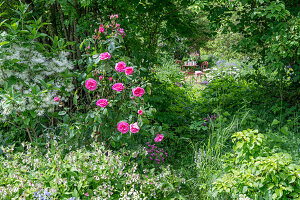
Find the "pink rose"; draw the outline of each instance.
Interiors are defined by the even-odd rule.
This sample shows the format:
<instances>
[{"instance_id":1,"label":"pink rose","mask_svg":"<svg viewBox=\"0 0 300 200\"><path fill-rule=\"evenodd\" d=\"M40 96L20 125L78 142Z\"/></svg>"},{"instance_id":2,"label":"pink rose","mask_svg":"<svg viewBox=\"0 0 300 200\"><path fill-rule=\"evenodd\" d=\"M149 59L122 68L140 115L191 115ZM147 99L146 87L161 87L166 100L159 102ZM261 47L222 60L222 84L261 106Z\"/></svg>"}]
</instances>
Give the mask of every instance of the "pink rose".
<instances>
[{"instance_id":1,"label":"pink rose","mask_svg":"<svg viewBox=\"0 0 300 200\"><path fill-rule=\"evenodd\" d=\"M111 77L109 77L109 81L112 81L114 79Z\"/></svg>"},{"instance_id":2,"label":"pink rose","mask_svg":"<svg viewBox=\"0 0 300 200\"><path fill-rule=\"evenodd\" d=\"M102 80L103 78L103 76L101 76L100 75L99 80Z\"/></svg>"},{"instance_id":3,"label":"pink rose","mask_svg":"<svg viewBox=\"0 0 300 200\"><path fill-rule=\"evenodd\" d=\"M125 70L125 74L127 75L131 75L133 72L133 68L131 67L126 67Z\"/></svg>"},{"instance_id":4,"label":"pink rose","mask_svg":"<svg viewBox=\"0 0 300 200\"><path fill-rule=\"evenodd\" d=\"M143 115L143 111L142 110L138 110L138 114L141 115Z\"/></svg>"},{"instance_id":5,"label":"pink rose","mask_svg":"<svg viewBox=\"0 0 300 200\"><path fill-rule=\"evenodd\" d=\"M122 121L118 123L117 127L120 132L123 133L123 134L128 132L129 130L129 124L123 121Z\"/></svg>"},{"instance_id":6,"label":"pink rose","mask_svg":"<svg viewBox=\"0 0 300 200\"><path fill-rule=\"evenodd\" d=\"M108 103L107 99L99 99L96 103L96 105L101 107L105 107L109 104Z\"/></svg>"},{"instance_id":7,"label":"pink rose","mask_svg":"<svg viewBox=\"0 0 300 200\"><path fill-rule=\"evenodd\" d=\"M105 53L101 53L100 56L100 60L104 60L112 58L111 57L111 55L107 52L103 52Z\"/></svg>"},{"instance_id":8,"label":"pink rose","mask_svg":"<svg viewBox=\"0 0 300 200\"><path fill-rule=\"evenodd\" d=\"M132 92L134 96L139 97L140 97L145 94L145 90L144 89L140 87L137 87L133 89Z\"/></svg>"},{"instance_id":9,"label":"pink rose","mask_svg":"<svg viewBox=\"0 0 300 200\"><path fill-rule=\"evenodd\" d=\"M122 61L117 63L116 62L115 69L119 72L124 72L126 67L126 64Z\"/></svg>"},{"instance_id":10,"label":"pink rose","mask_svg":"<svg viewBox=\"0 0 300 200\"><path fill-rule=\"evenodd\" d=\"M116 24L117 27L121 26L119 25L121 24Z\"/></svg>"},{"instance_id":11,"label":"pink rose","mask_svg":"<svg viewBox=\"0 0 300 200\"><path fill-rule=\"evenodd\" d=\"M157 135L154 140L155 142L159 142L163 140L164 136L160 134L157 134Z\"/></svg>"},{"instance_id":12,"label":"pink rose","mask_svg":"<svg viewBox=\"0 0 300 200\"><path fill-rule=\"evenodd\" d=\"M59 97L55 97L54 100L54 101L58 102L59 101Z\"/></svg>"},{"instance_id":13,"label":"pink rose","mask_svg":"<svg viewBox=\"0 0 300 200\"><path fill-rule=\"evenodd\" d=\"M85 85L88 90L92 91L96 89L97 87L97 82L93 79L88 79L87 81L86 79Z\"/></svg>"},{"instance_id":14,"label":"pink rose","mask_svg":"<svg viewBox=\"0 0 300 200\"><path fill-rule=\"evenodd\" d=\"M100 26L99 28L99 32L103 33L104 32L104 28Z\"/></svg>"},{"instance_id":15,"label":"pink rose","mask_svg":"<svg viewBox=\"0 0 300 200\"><path fill-rule=\"evenodd\" d=\"M140 128L139 127L137 122L135 123L130 125L130 131L133 133L138 133Z\"/></svg>"},{"instance_id":16,"label":"pink rose","mask_svg":"<svg viewBox=\"0 0 300 200\"><path fill-rule=\"evenodd\" d=\"M121 83L117 83L113 85L112 88L114 90L118 91L122 91L124 89L124 85Z\"/></svg>"}]
</instances>

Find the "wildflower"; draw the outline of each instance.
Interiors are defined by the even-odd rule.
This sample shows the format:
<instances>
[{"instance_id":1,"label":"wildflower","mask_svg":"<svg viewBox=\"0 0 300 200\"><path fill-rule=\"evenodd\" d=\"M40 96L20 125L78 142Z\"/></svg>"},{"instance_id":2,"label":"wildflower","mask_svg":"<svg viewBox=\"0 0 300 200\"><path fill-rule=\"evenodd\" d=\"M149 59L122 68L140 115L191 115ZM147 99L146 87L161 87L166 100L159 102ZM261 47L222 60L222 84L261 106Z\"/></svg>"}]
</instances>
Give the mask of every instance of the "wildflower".
<instances>
[{"instance_id":1,"label":"wildflower","mask_svg":"<svg viewBox=\"0 0 300 200\"><path fill-rule=\"evenodd\" d=\"M113 85L112 88L114 90L118 91L122 91L124 89L124 85L121 83L117 83Z\"/></svg>"},{"instance_id":2,"label":"wildflower","mask_svg":"<svg viewBox=\"0 0 300 200\"><path fill-rule=\"evenodd\" d=\"M134 96L139 97L140 97L145 94L145 90L144 89L140 87L137 87L133 89L132 92Z\"/></svg>"},{"instance_id":3,"label":"wildflower","mask_svg":"<svg viewBox=\"0 0 300 200\"><path fill-rule=\"evenodd\" d=\"M103 52L105 53L101 53L100 56L100 60L106 60L111 58L111 55L107 52Z\"/></svg>"},{"instance_id":4,"label":"wildflower","mask_svg":"<svg viewBox=\"0 0 300 200\"><path fill-rule=\"evenodd\" d=\"M97 87L97 82L93 79L88 79L87 81L86 79L85 85L88 90L92 91L96 89Z\"/></svg>"},{"instance_id":5,"label":"wildflower","mask_svg":"<svg viewBox=\"0 0 300 200\"><path fill-rule=\"evenodd\" d=\"M160 134L157 134L157 135L154 140L155 142L159 142L163 140L164 136Z\"/></svg>"},{"instance_id":6,"label":"wildflower","mask_svg":"<svg viewBox=\"0 0 300 200\"><path fill-rule=\"evenodd\" d=\"M116 62L115 69L119 72L124 72L126 68L126 64L122 61L117 63Z\"/></svg>"},{"instance_id":7,"label":"wildflower","mask_svg":"<svg viewBox=\"0 0 300 200\"><path fill-rule=\"evenodd\" d=\"M128 132L129 130L129 124L124 121L122 121L118 123L117 127L120 132L123 133L123 134Z\"/></svg>"},{"instance_id":8,"label":"wildflower","mask_svg":"<svg viewBox=\"0 0 300 200\"><path fill-rule=\"evenodd\" d=\"M131 75L133 72L133 68L131 67L126 67L125 70L125 74L127 75Z\"/></svg>"},{"instance_id":9,"label":"wildflower","mask_svg":"<svg viewBox=\"0 0 300 200\"><path fill-rule=\"evenodd\" d=\"M96 103L96 105L101 107L105 107L109 104L108 103L107 99L99 99Z\"/></svg>"},{"instance_id":10,"label":"wildflower","mask_svg":"<svg viewBox=\"0 0 300 200\"><path fill-rule=\"evenodd\" d=\"M58 102L59 101L59 97L55 97L54 100L54 101Z\"/></svg>"},{"instance_id":11,"label":"wildflower","mask_svg":"<svg viewBox=\"0 0 300 200\"><path fill-rule=\"evenodd\" d=\"M138 114L141 115L143 115L143 111L142 110L138 110Z\"/></svg>"},{"instance_id":12,"label":"wildflower","mask_svg":"<svg viewBox=\"0 0 300 200\"><path fill-rule=\"evenodd\" d=\"M138 133L140 128L139 127L137 122L135 123L130 125L130 131L133 133Z\"/></svg>"}]
</instances>

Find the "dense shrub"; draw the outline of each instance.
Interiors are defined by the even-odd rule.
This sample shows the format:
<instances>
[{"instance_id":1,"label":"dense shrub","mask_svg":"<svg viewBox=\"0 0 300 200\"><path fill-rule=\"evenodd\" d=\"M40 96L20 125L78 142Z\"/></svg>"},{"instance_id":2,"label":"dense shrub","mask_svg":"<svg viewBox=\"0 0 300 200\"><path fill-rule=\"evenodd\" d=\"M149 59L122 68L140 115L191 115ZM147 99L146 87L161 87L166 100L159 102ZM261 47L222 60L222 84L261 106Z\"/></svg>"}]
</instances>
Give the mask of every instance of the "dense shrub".
<instances>
[{"instance_id":1,"label":"dense shrub","mask_svg":"<svg viewBox=\"0 0 300 200\"><path fill-rule=\"evenodd\" d=\"M288 153L274 152L264 146L264 135L258 134L258 130L248 130L233 134L232 137L234 143L234 154L229 154L224 164L225 173L214 182L215 187L213 189L215 198L219 195L227 196L237 200L241 195L245 195L253 199L297 199L300 195L300 166L293 162L291 157Z\"/></svg>"}]
</instances>

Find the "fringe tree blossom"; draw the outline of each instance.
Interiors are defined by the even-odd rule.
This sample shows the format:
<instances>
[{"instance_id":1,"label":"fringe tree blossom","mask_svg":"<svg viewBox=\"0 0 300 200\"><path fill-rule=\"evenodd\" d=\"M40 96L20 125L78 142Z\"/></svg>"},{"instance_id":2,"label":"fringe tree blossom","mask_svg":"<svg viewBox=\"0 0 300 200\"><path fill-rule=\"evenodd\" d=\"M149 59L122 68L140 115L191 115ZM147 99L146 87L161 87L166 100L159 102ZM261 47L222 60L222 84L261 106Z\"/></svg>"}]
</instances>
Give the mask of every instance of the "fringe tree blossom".
<instances>
[{"instance_id":1,"label":"fringe tree blossom","mask_svg":"<svg viewBox=\"0 0 300 200\"><path fill-rule=\"evenodd\" d=\"M14 113L21 113L27 111L32 111L39 116L43 116L47 112L52 112L57 102L53 99L58 96L58 89L45 88L42 82L48 83L50 79L52 82L51 86L58 88L65 93L70 92L74 89L74 85L72 83L73 77L63 77L64 74L73 69L73 64L67 59L68 53L64 52L59 52L53 57L46 57L43 53L36 51L33 42L31 46L24 47L19 44L10 43L0 48L0 53L1 57L0 62L0 88L4 88L5 83L10 79L18 80L11 86L15 94L21 94L11 102L8 92L2 92L0 95L0 121L6 121ZM47 92L39 92L35 95L26 95L33 93L33 88L38 88L41 90L47 90ZM0 42L6 41L6 33L3 31L0 35ZM66 97L62 96L59 101L66 101ZM11 62L11 64L16 65L20 67L9 67Z\"/></svg>"}]
</instances>

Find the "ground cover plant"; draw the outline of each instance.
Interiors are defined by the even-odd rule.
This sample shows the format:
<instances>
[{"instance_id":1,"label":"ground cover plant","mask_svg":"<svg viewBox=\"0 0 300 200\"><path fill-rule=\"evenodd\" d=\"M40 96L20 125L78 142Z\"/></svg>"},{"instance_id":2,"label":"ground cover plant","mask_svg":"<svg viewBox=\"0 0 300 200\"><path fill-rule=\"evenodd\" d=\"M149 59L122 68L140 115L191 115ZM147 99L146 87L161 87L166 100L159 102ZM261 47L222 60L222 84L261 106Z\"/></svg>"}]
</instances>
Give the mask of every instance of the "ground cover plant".
<instances>
[{"instance_id":1,"label":"ground cover plant","mask_svg":"<svg viewBox=\"0 0 300 200\"><path fill-rule=\"evenodd\" d=\"M300 199L299 69L299 50L298 45L299 15L296 2L281 0L275 2L262 0L248 1L125 1L73 1L13 0L0 3L0 199L64 199L68 200L91 199L235 199L239 200L284 199ZM195 78L194 74L186 78L178 64L177 60L190 61L199 65L206 61L208 69ZM202 70L201 66L196 66L197 71Z\"/></svg>"}]
</instances>

